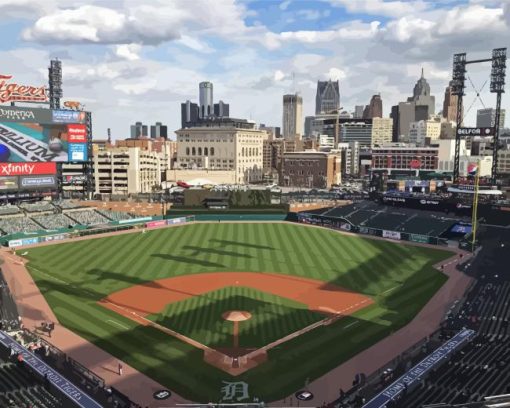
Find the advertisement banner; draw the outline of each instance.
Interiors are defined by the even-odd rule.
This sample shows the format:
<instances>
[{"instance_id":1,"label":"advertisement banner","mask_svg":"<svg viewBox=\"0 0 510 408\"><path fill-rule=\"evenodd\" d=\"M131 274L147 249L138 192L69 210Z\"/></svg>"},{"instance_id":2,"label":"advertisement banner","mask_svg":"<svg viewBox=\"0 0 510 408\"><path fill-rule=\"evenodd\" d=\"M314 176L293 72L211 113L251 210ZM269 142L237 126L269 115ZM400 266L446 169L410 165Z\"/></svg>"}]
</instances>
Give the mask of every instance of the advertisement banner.
<instances>
[{"instance_id":1,"label":"advertisement banner","mask_svg":"<svg viewBox=\"0 0 510 408\"><path fill-rule=\"evenodd\" d=\"M45 176L40 176L20 177L20 185L22 189L30 189L51 188L56 188L57 184L56 176L50 175Z\"/></svg>"},{"instance_id":2,"label":"advertisement banner","mask_svg":"<svg viewBox=\"0 0 510 408\"><path fill-rule=\"evenodd\" d=\"M367 227L361 226L359 229L360 233L365 234L369 234L369 228Z\"/></svg>"},{"instance_id":3,"label":"advertisement banner","mask_svg":"<svg viewBox=\"0 0 510 408\"><path fill-rule=\"evenodd\" d=\"M175 218L166 220L166 222L168 225L172 225L176 224L185 223L186 221L186 217L178 217L180 218Z\"/></svg>"},{"instance_id":4,"label":"advertisement banner","mask_svg":"<svg viewBox=\"0 0 510 408\"><path fill-rule=\"evenodd\" d=\"M85 143L87 142L87 138L86 127L84 124L69 124L68 126L67 124L68 142L71 143Z\"/></svg>"},{"instance_id":5,"label":"advertisement banner","mask_svg":"<svg viewBox=\"0 0 510 408\"><path fill-rule=\"evenodd\" d=\"M86 161L87 159L87 144L81 143L69 143L68 146L68 155L69 161Z\"/></svg>"},{"instance_id":6,"label":"advertisement banner","mask_svg":"<svg viewBox=\"0 0 510 408\"><path fill-rule=\"evenodd\" d=\"M147 228L151 228L163 226L167 225L167 224L166 220L160 220L156 221L152 221L145 224L145 225Z\"/></svg>"},{"instance_id":7,"label":"advertisement banner","mask_svg":"<svg viewBox=\"0 0 510 408\"><path fill-rule=\"evenodd\" d=\"M69 238L70 235L68 234L56 234L58 235L54 235L42 237L42 240L46 242L50 242L52 241L63 240Z\"/></svg>"},{"instance_id":8,"label":"advertisement banner","mask_svg":"<svg viewBox=\"0 0 510 408\"><path fill-rule=\"evenodd\" d=\"M438 369L442 364L447 362L449 357L457 351L462 346L470 341L475 334L474 330L468 329L463 329L449 340L426 357L382 391L365 404L362 408L376 408L385 407L389 405L391 401L398 401L401 394L405 395L408 390L412 390L414 386L423 381L429 371Z\"/></svg>"},{"instance_id":9,"label":"advertisement banner","mask_svg":"<svg viewBox=\"0 0 510 408\"><path fill-rule=\"evenodd\" d=\"M80 151L86 150L86 143L75 144L69 142L69 134L66 125L31 123L7 122L0 122L0 162L62 162L84 160L79 158L73 159L69 158L69 152ZM86 155L81 155L77 154L76 157L86 157ZM73 148L74 145L81 146L77 149Z\"/></svg>"},{"instance_id":10,"label":"advertisement banner","mask_svg":"<svg viewBox=\"0 0 510 408\"><path fill-rule=\"evenodd\" d=\"M463 136L493 136L495 133L495 128L491 127L470 128L464 127L459 127L457 130L457 134Z\"/></svg>"},{"instance_id":11,"label":"advertisement banner","mask_svg":"<svg viewBox=\"0 0 510 408\"><path fill-rule=\"evenodd\" d=\"M19 101L22 102L48 102L48 97L45 85L39 86L21 85L12 80L12 75L6 75L0 74L0 103Z\"/></svg>"},{"instance_id":12,"label":"advertisement banner","mask_svg":"<svg viewBox=\"0 0 510 408\"><path fill-rule=\"evenodd\" d=\"M382 236L385 238L396 239L394 240L399 240L401 239L401 235L400 232L384 230L382 232Z\"/></svg>"},{"instance_id":13,"label":"advertisement banner","mask_svg":"<svg viewBox=\"0 0 510 408\"><path fill-rule=\"evenodd\" d=\"M85 123L86 119L86 113L82 111L66 110L52 110L52 121L56 123Z\"/></svg>"},{"instance_id":14,"label":"advertisement banner","mask_svg":"<svg viewBox=\"0 0 510 408\"><path fill-rule=\"evenodd\" d=\"M16 190L19 188L18 177L16 176L3 176L5 177L0 176L0 190L4 191L5 190Z\"/></svg>"},{"instance_id":15,"label":"advertisement banner","mask_svg":"<svg viewBox=\"0 0 510 408\"><path fill-rule=\"evenodd\" d=\"M8 246L11 248L19 247L22 246L22 240L20 239L15 239L17 240L12 240L8 241Z\"/></svg>"},{"instance_id":16,"label":"advertisement banner","mask_svg":"<svg viewBox=\"0 0 510 408\"><path fill-rule=\"evenodd\" d=\"M152 217L139 217L141 218L137 218L122 220L118 221L119 224L139 223L146 221L151 221L152 219Z\"/></svg>"},{"instance_id":17,"label":"advertisement banner","mask_svg":"<svg viewBox=\"0 0 510 408\"><path fill-rule=\"evenodd\" d=\"M42 123L51 122L51 114L49 110L41 109L24 108L3 106L4 107L0 107L0 121L5 122L29 122Z\"/></svg>"},{"instance_id":18,"label":"advertisement banner","mask_svg":"<svg viewBox=\"0 0 510 408\"><path fill-rule=\"evenodd\" d=\"M415 234L410 234L410 241L416 242L419 243L429 243L429 237L425 235Z\"/></svg>"},{"instance_id":19,"label":"advertisement banner","mask_svg":"<svg viewBox=\"0 0 510 408\"><path fill-rule=\"evenodd\" d=\"M37 244L39 242L39 238L37 237L33 237L31 238L26 238L21 240L22 242L22 246Z\"/></svg>"},{"instance_id":20,"label":"advertisement banner","mask_svg":"<svg viewBox=\"0 0 510 408\"><path fill-rule=\"evenodd\" d=\"M56 163L54 162L46 162L41 163L0 163L0 176L19 176L42 175L51 175L56 174L57 170Z\"/></svg>"}]
</instances>

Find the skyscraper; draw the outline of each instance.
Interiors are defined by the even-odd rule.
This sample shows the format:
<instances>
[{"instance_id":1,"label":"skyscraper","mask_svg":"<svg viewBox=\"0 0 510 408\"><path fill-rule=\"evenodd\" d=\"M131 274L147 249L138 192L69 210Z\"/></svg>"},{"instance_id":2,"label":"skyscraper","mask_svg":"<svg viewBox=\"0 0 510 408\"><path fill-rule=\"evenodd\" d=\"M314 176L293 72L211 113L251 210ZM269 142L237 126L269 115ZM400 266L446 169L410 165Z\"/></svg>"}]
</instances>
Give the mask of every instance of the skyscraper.
<instances>
[{"instance_id":1,"label":"skyscraper","mask_svg":"<svg viewBox=\"0 0 510 408\"><path fill-rule=\"evenodd\" d=\"M457 118L457 105L458 95L453 95L451 89L453 81L450 81L449 86L446 87L444 97L442 116L449 122L456 122Z\"/></svg>"},{"instance_id":2,"label":"skyscraper","mask_svg":"<svg viewBox=\"0 0 510 408\"><path fill-rule=\"evenodd\" d=\"M204 119L214 114L213 99L213 83L206 81L199 84L199 108L200 106L199 117L200 119Z\"/></svg>"},{"instance_id":3,"label":"skyscraper","mask_svg":"<svg viewBox=\"0 0 510 408\"><path fill-rule=\"evenodd\" d=\"M185 128L189 123L194 123L198 121L199 117L199 108L197 104L188 100L184 103L181 103L181 128Z\"/></svg>"},{"instance_id":4,"label":"skyscraper","mask_svg":"<svg viewBox=\"0 0 510 408\"><path fill-rule=\"evenodd\" d=\"M317 81L316 103L315 114L317 115L330 113L336 110L340 109L340 105L339 82L335 81L327 80L329 81Z\"/></svg>"},{"instance_id":5,"label":"skyscraper","mask_svg":"<svg viewBox=\"0 0 510 408\"><path fill-rule=\"evenodd\" d=\"M413 91L413 97L408 98L408 102L415 102L415 106L428 106L428 116L435 114L435 97L430 94L430 86L424 76L424 71L422 67L421 76L415 85Z\"/></svg>"},{"instance_id":6,"label":"skyscraper","mask_svg":"<svg viewBox=\"0 0 510 408\"><path fill-rule=\"evenodd\" d=\"M147 125L143 125L142 122L136 122L135 124L130 126L130 136L132 139L139 138L143 136L148 136L148 129Z\"/></svg>"},{"instance_id":7,"label":"skyscraper","mask_svg":"<svg viewBox=\"0 0 510 408\"><path fill-rule=\"evenodd\" d=\"M495 123L496 109L492 108L481 109L477 110L477 116L476 127L494 127ZM500 129L504 129L505 119L505 113L506 115L505 109L501 109L500 114Z\"/></svg>"},{"instance_id":8,"label":"skyscraper","mask_svg":"<svg viewBox=\"0 0 510 408\"><path fill-rule=\"evenodd\" d=\"M288 94L283 96L283 137L286 139L292 139L297 138L301 139L303 132L302 105L303 101L301 96L297 94Z\"/></svg>"},{"instance_id":9,"label":"skyscraper","mask_svg":"<svg viewBox=\"0 0 510 408\"><path fill-rule=\"evenodd\" d=\"M166 139L168 136L167 126L162 124L161 122L156 122L155 125L151 125L150 128L150 135L151 139L161 138L162 137Z\"/></svg>"},{"instance_id":10,"label":"skyscraper","mask_svg":"<svg viewBox=\"0 0 510 408\"><path fill-rule=\"evenodd\" d=\"M362 119L363 117L364 106L362 105L356 105L355 108L353 116L354 119Z\"/></svg>"},{"instance_id":11,"label":"skyscraper","mask_svg":"<svg viewBox=\"0 0 510 408\"><path fill-rule=\"evenodd\" d=\"M219 102L214 104L214 116L219 117L229 117L229 104L227 104L220 100Z\"/></svg>"},{"instance_id":12,"label":"skyscraper","mask_svg":"<svg viewBox=\"0 0 510 408\"><path fill-rule=\"evenodd\" d=\"M376 118L382 118L383 114L383 110L382 101L380 94L376 94L378 95L373 95L370 101L369 108L369 119Z\"/></svg>"}]
</instances>

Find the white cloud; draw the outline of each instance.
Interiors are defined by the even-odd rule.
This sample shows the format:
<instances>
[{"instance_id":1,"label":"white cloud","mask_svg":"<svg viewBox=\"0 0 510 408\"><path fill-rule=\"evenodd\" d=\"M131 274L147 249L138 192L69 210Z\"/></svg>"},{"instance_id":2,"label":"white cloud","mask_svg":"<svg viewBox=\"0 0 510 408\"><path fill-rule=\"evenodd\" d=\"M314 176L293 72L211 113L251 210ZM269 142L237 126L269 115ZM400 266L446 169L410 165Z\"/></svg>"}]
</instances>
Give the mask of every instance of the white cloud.
<instances>
[{"instance_id":1,"label":"white cloud","mask_svg":"<svg viewBox=\"0 0 510 408\"><path fill-rule=\"evenodd\" d=\"M415 13L425 10L429 7L424 1L395 1L373 0L329 0L332 5L335 6L344 7L349 13L360 13L372 15L377 15L391 17L397 17Z\"/></svg>"},{"instance_id":2,"label":"white cloud","mask_svg":"<svg viewBox=\"0 0 510 408\"><path fill-rule=\"evenodd\" d=\"M339 80L337 81L341 81L347 77L346 71L343 70L335 67L331 67L326 75L326 77L334 81Z\"/></svg>"},{"instance_id":3,"label":"white cloud","mask_svg":"<svg viewBox=\"0 0 510 408\"><path fill-rule=\"evenodd\" d=\"M214 52L214 48L213 50L208 44L197 39L186 35L182 35L180 39L175 42L195 51L201 52L204 53L210 53Z\"/></svg>"},{"instance_id":4,"label":"white cloud","mask_svg":"<svg viewBox=\"0 0 510 408\"><path fill-rule=\"evenodd\" d=\"M116 48L116 55L120 58L126 59L127 60L132 61L140 59L140 58L139 54L141 50L141 46L142 45L133 43L134 44L127 44L117 45Z\"/></svg>"},{"instance_id":5,"label":"white cloud","mask_svg":"<svg viewBox=\"0 0 510 408\"><path fill-rule=\"evenodd\" d=\"M290 4L291 2L291 0L286 0L282 2L279 6L280 10L286 10Z\"/></svg>"},{"instance_id":6,"label":"white cloud","mask_svg":"<svg viewBox=\"0 0 510 408\"><path fill-rule=\"evenodd\" d=\"M274 74L274 81L281 81L287 76L280 70L276 70Z\"/></svg>"}]
</instances>

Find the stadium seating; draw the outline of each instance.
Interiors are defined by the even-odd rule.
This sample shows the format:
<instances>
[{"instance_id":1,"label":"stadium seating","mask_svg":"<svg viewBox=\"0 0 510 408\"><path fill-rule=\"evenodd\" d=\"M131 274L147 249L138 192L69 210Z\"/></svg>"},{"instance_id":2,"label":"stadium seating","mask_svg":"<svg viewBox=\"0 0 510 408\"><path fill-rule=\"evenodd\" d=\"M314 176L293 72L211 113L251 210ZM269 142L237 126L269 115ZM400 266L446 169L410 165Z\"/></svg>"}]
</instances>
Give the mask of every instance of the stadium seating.
<instances>
[{"instance_id":1,"label":"stadium seating","mask_svg":"<svg viewBox=\"0 0 510 408\"><path fill-rule=\"evenodd\" d=\"M414 390L398 403L398 407L420 408L425 404L439 403L454 404L482 401L485 396L510 393L510 323L510 256L508 249L510 242L510 230L499 228L487 228L481 237L483 247L467 273L477 274L477 279L456 313L448 313L441 334L446 337L464 327L474 329L477 333L476 337L447 363L430 375Z\"/></svg>"},{"instance_id":2,"label":"stadium seating","mask_svg":"<svg viewBox=\"0 0 510 408\"><path fill-rule=\"evenodd\" d=\"M19 207L13 205L7 204L9 205L4 205L0 206L0 216L17 214L21 213L21 211Z\"/></svg>"},{"instance_id":3,"label":"stadium seating","mask_svg":"<svg viewBox=\"0 0 510 408\"><path fill-rule=\"evenodd\" d=\"M95 210L102 215L110 220L115 221L119 221L134 218L128 213L115 211L107 210L103 210L97 209L99 210Z\"/></svg>"},{"instance_id":4,"label":"stadium seating","mask_svg":"<svg viewBox=\"0 0 510 408\"><path fill-rule=\"evenodd\" d=\"M56 200L52 203L56 206L64 210L67 209L73 209L80 208L81 206L69 200Z\"/></svg>"},{"instance_id":5,"label":"stadium seating","mask_svg":"<svg viewBox=\"0 0 510 408\"><path fill-rule=\"evenodd\" d=\"M44 202L40 201L42 202L32 203L22 203L18 206L27 212L37 212L54 211L55 207L49 202Z\"/></svg>"},{"instance_id":6,"label":"stadium seating","mask_svg":"<svg viewBox=\"0 0 510 408\"><path fill-rule=\"evenodd\" d=\"M432 236L440 236L452 226L457 220L452 218L445 218L433 216L421 216L417 215L419 216L410 217L399 227L399 231Z\"/></svg>"},{"instance_id":7,"label":"stadium seating","mask_svg":"<svg viewBox=\"0 0 510 408\"><path fill-rule=\"evenodd\" d=\"M19 329L20 325L20 321L16 305L1 271L0 272L0 328L6 331L10 331Z\"/></svg>"},{"instance_id":8,"label":"stadium seating","mask_svg":"<svg viewBox=\"0 0 510 408\"><path fill-rule=\"evenodd\" d=\"M77 224L72 220L64 214L46 214L48 215L33 216L31 218L45 229L52 229L67 228L71 225Z\"/></svg>"},{"instance_id":9,"label":"stadium seating","mask_svg":"<svg viewBox=\"0 0 510 408\"><path fill-rule=\"evenodd\" d=\"M3 232L7 234L11 234L21 232L34 232L42 229L40 225L36 224L34 221L27 217L16 217L18 218L0 219L0 228Z\"/></svg>"},{"instance_id":10,"label":"stadium seating","mask_svg":"<svg viewBox=\"0 0 510 408\"><path fill-rule=\"evenodd\" d=\"M110 220L98 212L94 210L83 210L81 211L74 211L71 213L67 213L66 215L77 223L84 225L92 225L105 224L109 222Z\"/></svg>"}]
</instances>

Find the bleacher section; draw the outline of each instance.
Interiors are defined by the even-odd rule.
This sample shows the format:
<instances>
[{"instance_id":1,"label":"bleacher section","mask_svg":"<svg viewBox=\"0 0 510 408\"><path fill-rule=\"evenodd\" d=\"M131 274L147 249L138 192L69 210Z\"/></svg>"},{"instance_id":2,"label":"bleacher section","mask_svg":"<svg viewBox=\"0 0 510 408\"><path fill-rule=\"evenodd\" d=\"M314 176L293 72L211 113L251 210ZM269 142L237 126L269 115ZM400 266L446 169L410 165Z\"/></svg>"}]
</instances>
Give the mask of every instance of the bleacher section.
<instances>
[{"instance_id":1,"label":"bleacher section","mask_svg":"<svg viewBox=\"0 0 510 408\"><path fill-rule=\"evenodd\" d=\"M481 234L482 249L469 269L469 273L477 274L477 280L465 299L458 312L449 314L442 329L442 334L447 337L450 332L465 327L473 329L478 333L472 342L434 373L426 378L421 385L407 395L403 400L399 401L397 407L416 408L435 403L455 404L482 401L485 396L506 394L510 393L510 272L510 260L510 230L505 228L486 228Z\"/></svg>"},{"instance_id":2,"label":"bleacher section","mask_svg":"<svg viewBox=\"0 0 510 408\"><path fill-rule=\"evenodd\" d=\"M308 211L303 212L325 217L342 218L357 226L379 229L426 235L434 237L439 237L447 231L453 224L462 220L462 217L454 216L444 216L440 213L428 211L423 211L398 207L392 207L369 201L365 201L344 206Z\"/></svg>"},{"instance_id":3,"label":"bleacher section","mask_svg":"<svg viewBox=\"0 0 510 408\"><path fill-rule=\"evenodd\" d=\"M97 209L96 211L102 215L110 220L115 221L119 221L133 218L129 213L114 211Z\"/></svg>"},{"instance_id":4,"label":"bleacher section","mask_svg":"<svg viewBox=\"0 0 510 408\"><path fill-rule=\"evenodd\" d=\"M113 221L120 221L134 218L131 214L124 212L84 207L67 200L61 200L52 202L44 201L33 203L22 203L18 206L12 205L6 205L0 206L0 235L61 229L72 228L76 225L94 225L103 224Z\"/></svg>"},{"instance_id":5,"label":"bleacher section","mask_svg":"<svg viewBox=\"0 0 510 408\"><path fill-rule=\"evenodd\" d=\"M30 217L45 229L50 229L67 228L77 223L72 220L64 214L57 213L59 214L52 214L36 216Z\"/></svg>"},{"instance_id":6,"label":"bleacher section","mask_svg":"<svg viewBox=\"0 0 510 408\"><path fill-rule=\"evenodd\" d=\"M15 330L19 329L20 325L20 321L18 311L14 300L10 292L6 282L0 269L0 330L4 330L8 331Z\"/></svg>"},{"instance_id":7,"label":"bleacher section","mask_svg":"<svg viewBox=\"0 0 510 408\"><path fill-rule=\"evenodd\" d=\"M67 216L78 223L84 225L92 225L105 224L109 222L110 220L98 212L94 210L83 210L81 211L75 211L71 213L67 213Z\"/></svg>"},{"instance_id":8,"label":"bleacher section","mask_svg":"<svg viewBox=\"0 0 510 408\"><path fill-rule=\"evenodd\" d=\"M65 406L60 398L53 395L35 380L22 367L18 367L15 363L0 360L0 406L6 408L10 407L15 408L57 408Z\"/></svg>"},{"instance_id":9,"label":"bleacher section","mask_svg":"<svg viewBox=\"0 0 510 408\"><path fill-rule=\"evenodd\" d=\"M55 211L55 206L54 206L49 202L44 202L40 201L42 202L32 203L22 203L18 206L27 212L31 213L36 212L50 212Z\"/></svg>"},{"instance_id":10,"label":"bleacher section","mask_svg":"<svg viewBox=\"0 0 510 408\"><path fill-rule=\"evenodd\" d=\"M0 229L6 234L11 234L21 232L34 232L42 229L41 226L36 223L31 219L27 217L18 217L14 218L0 219Z\"/></svg>"},{"instance_id":11,"label":"bleacher section","mask_svg":"<svg viewBox=\"0 0 510 408\"><path fill-rule=\"evenodd\" d=\"M12 205L4 205L0 206L0 216L11 215L16 214L20 214L21 212L20 208L16 206Z\"/></svg>"}]
</instances>

